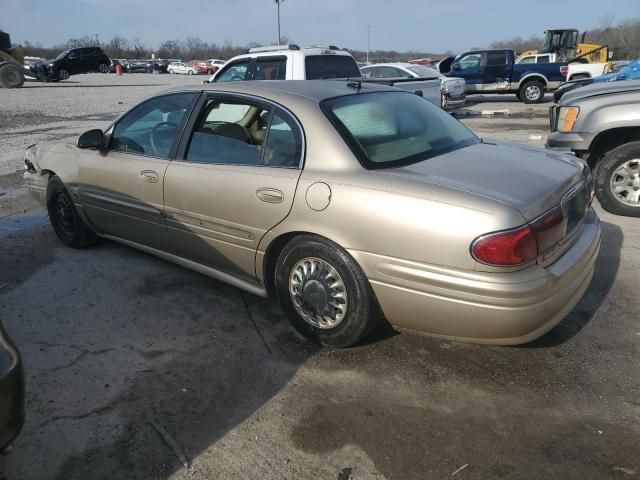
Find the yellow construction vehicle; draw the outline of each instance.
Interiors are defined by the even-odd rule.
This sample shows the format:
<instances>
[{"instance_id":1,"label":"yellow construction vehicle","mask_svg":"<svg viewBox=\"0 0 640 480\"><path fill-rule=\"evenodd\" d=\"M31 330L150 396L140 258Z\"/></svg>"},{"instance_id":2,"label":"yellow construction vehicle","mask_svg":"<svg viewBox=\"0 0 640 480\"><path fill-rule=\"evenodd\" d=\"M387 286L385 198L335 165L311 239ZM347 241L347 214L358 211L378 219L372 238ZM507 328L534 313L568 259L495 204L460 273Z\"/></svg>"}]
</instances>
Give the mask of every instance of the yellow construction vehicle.
<instances>
[{"instance_id":1,"label":"yellow construction vehicle","mask_svg":"<svg viewBox=\"0 0 640 480\"><path fill-rule=\"evenodd\" d=\"M518 57L517 61L525 56L550 53L555 55L555 62L561 62L604 63L609 62L609 51L608 46L589 43L585 43L586 32L583 32L579 43L578 41L579 33L578 29L546 29L542 47L538 50L533 50L521 53Z\"/></svg>"},{"instance_id":2,"label":"yellow construction vehicle","mask_svg":"<svg viewBox=\"0 0 640 480\"><path fill-rule=\"evenodd\" d=\"M12 47L9 35L5 32L0 31L0 87L5 88L19 88L24 84L26 71L23 66L24 58L22 47Z\"/></svg>"}]
</instances>

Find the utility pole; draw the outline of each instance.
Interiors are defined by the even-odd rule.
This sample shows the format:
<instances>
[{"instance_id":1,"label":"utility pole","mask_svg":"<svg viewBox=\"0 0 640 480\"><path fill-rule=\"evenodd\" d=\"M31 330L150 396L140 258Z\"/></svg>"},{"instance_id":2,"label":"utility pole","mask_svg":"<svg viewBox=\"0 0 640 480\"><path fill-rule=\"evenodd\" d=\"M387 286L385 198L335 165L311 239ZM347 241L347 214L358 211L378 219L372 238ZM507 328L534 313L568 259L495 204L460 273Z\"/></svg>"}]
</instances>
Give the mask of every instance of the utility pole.
<instances>
[{"instance_id":1,"label":"utility pole","mask_svg":"<svg viewBox=\"0 0 640 480\"><path fill-rule=\"evenodd\" d=\"M368 65L369 61L370 43L371 25L367 25L367 47L366 62Z\"/></svg>"},{"instance_id":2,"label":"utility pole","mask_svg":"<svg viewBox=\"0 0 640 480\"><path fill-rule=\"evenodd\" d=\"M280 11L280 4L285 0L274 0L277 6L277 17L278 37L278 45L281 45L281 32Z\"/></svg>"}]
</instances>

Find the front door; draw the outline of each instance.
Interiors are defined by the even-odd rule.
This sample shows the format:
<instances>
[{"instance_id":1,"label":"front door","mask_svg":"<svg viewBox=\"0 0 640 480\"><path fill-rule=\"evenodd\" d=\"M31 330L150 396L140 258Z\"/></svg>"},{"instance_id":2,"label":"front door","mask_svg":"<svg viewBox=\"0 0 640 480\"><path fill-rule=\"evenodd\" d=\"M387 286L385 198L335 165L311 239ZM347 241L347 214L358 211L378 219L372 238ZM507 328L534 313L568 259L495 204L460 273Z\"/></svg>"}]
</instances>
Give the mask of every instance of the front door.
<instances>
[{"instance_id":1,"label":"front door","mask_svg":"<svg viewBox=\"0 0 640 480\"><path fill-rule=\"evenodd\" d=\"M183 137L176 159L168 167L165 178L165 206L167 229L170 244L175 254L245 279L255 281L255 257L259 243L264 234L287 216L291 208L300 172L303 153L303 135L297 122L284 109L260 100L218 94L202 98L198 113L187 127L192 133Z\"/></svg>"},{"instance_id":2,"label":"front door","mask_svg":"<svg viewBox=\"0 0 640 480\"><path fill-rule=\"evenodd\" d=\"M482 53L471 52L464 55L453 63L450 75L456 77L464 78L466 82L466 91L472 93L482 91L485 80L483 73L483 69L481 65L482 61Z\"/></svg>"},{"instance_id":3,"label":"front door","mask_svg":"<svg viewBox=\"0 0 640 480\"><path fill-rule=\"evenodd\" d=\"M110 143L107 149L100 151L84 150L80 157L80 174L81 182L78 186L78 193L89 219L101 232L155 248L164 249L166 239L163 206L164 175L177 142L177 135L197 93L178 93L155 97L137 106L120 119L110 131Z\"/></svg>"}]
</instances>

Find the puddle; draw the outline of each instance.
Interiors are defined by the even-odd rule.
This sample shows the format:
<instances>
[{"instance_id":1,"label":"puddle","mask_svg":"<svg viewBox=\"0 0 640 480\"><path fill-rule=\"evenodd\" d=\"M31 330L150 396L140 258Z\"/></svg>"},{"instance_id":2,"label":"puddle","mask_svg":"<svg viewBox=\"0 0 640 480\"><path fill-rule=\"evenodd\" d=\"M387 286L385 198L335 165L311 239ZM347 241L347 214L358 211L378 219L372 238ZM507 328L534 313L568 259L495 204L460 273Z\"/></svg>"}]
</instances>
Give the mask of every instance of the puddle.
<instances>
[{"instance_id":1,"label":"puddle","mask_svg":"<svg viewBox=\"0 0 640 480\"><path fill-rule=\"evenodd\" d=\"M48 222L47 210L43 209L38 209L23 213L17 213L0 218L0 238L3 238L14 233L44 225Z\"/></svg>"}]
</instances>

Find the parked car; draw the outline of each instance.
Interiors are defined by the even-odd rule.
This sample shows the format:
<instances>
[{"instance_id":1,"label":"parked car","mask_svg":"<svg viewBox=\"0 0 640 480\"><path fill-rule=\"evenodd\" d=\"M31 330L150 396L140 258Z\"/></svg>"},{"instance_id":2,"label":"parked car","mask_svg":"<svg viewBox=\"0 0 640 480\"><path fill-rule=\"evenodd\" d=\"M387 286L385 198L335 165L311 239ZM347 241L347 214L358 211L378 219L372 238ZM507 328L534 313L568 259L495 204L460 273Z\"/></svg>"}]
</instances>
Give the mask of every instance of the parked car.
<instances>
[{"instance_id":1,"label":"parked car","mask_svg":"<svg viewBox=\"0 0 640 480\"><path fill-rule=\"evenodd\" d=\"M493 50L482 50L467 52L460 55L451 63L451 71L439 70L443 73L466 79L466 94L514 94L522 101L526 103L542 103L546 91L552 91L558 88L565 79L567 68L567 63L557 63L515 64L515 51L504 49Z\"/></svg>"},{"instance_id":2,"label":"parked car","mask_svg":"<svg viewBox=\"0 0 640 480\"><path fill-rule=\"evenodd\" d=\"M630 80L625 82L605 83L597 83L579 88L564 95L559 104L550 108L551 133L547 141L548 147L554 148L569 149L586 160L595 172L595 193L603 208L611 213L636 217L640 217L640 80Z\"/></svg>"},{"instance_id":3,"label":"parked car","mask_svg":"<svg viewBox=\"0 0 640 480\"><path fill-rule=\"evenodd\" d=\"M149 62L145 60L130 60L129 63L129 72L132 73L147 73L149 70Z\"/></svg>"},{"instance_id":4,"label":"parked car","mask_svg":"<svg viewBox=\"0 0 640 480\"><path fill-rule=\"evenodd\" d=\"M193 75L198 73L198 70L194 67L189 65L183 61L173 61L168 65L167 69L168 73L173 74L184 74Z\"/></svg>"},{"instance_id":5,"label":"parked car","mask_svg":"<svg viewBox=\"0 0 640 480\"><path fill-rule=\"evenodd\" d=\"M193 86L158 94L127 111L105 130L90 130L76 139L41 143L26 149L25 178L30 190L47 205L53 228L64 245L86 248L101 237L135 247L262 296L275 295L295 327L314 341L339 347L357 344L385 318L393 325L451 339L498 344L517 344L535 339L557 324L577 303L590 282L599 247L600 229L597 217L591 209L591 172L583 160L534 148L481 140L456 119L423 98L396 88L353 81L303 81L244 82Z\"/></svg>"},{"instance_id":6,"label":"parked car","mask_svg":"<svg viewBox=\"0 0 640 480\"><path fill-rule=\"evenodd\" d=\"M360 68L364 78L406 78L410 79L427 78L437 78L440 82L440 87L436 99L443 108L455 108L464 105L465 101L465 80L460 78L445 76L435 69L421 64L403 63L381 63ZM417 89L420 87L411 87Z\"/></svg>"},{"instance_id":7,"label":"parked car","mask_svg":"<svg viewBox=\"0 0 640 480\"><path fill-rule=\"evenodd\" d=\"M188 62L189 66L195 69L198 74L209 74L213 73L212 68L208 61L198 60L192 60Z\"/></svg>"},{"instance_id":8,"label":"parked car","mask_svg":"<svg viewBox=\"0 0 640 480\"><path fill-rule=\"evenodd\" d=\"M207 61L210 67L208 72L206 73L213 74L225 65L226 62L224 60L216 59L209 59Z\"/></svg>"},{"instance_id":9,"label":"parked car","mask_svg":"<svg viewBox=\"0 0 640 480\"><path fill-rule=\"evenodd\" d=\"M8 446L21 431L25 417L25 388L23 367L20 355L17 348L8 336L0 321L0 452Z\"/></svg>"},{"instance_id":10,"label":"parked car","mask_svg":"<svg viewBox=\"0 0 640 480\"><path fill-rule=\"evenodd\" d=\"M357 78L361 76L357 63L349 53L334 46L302 48L296 45L260 47L250 49L248 53L237 56L231 59L206 82L211 83L247 80L303 80L345 78Z\"/></svg>"},{"instance_id":11,"label":"parked car","mask_svg":"<svg viewBox=\"0 0 640 480\"><path fill-rule=\"evenodd\" d=\"M62 51L55 59L45 62L50 78L57 80L66 80L72 75L94 72L108 73L112 61L100 47L84 47Z\"/></svg>"}]
</instances>

